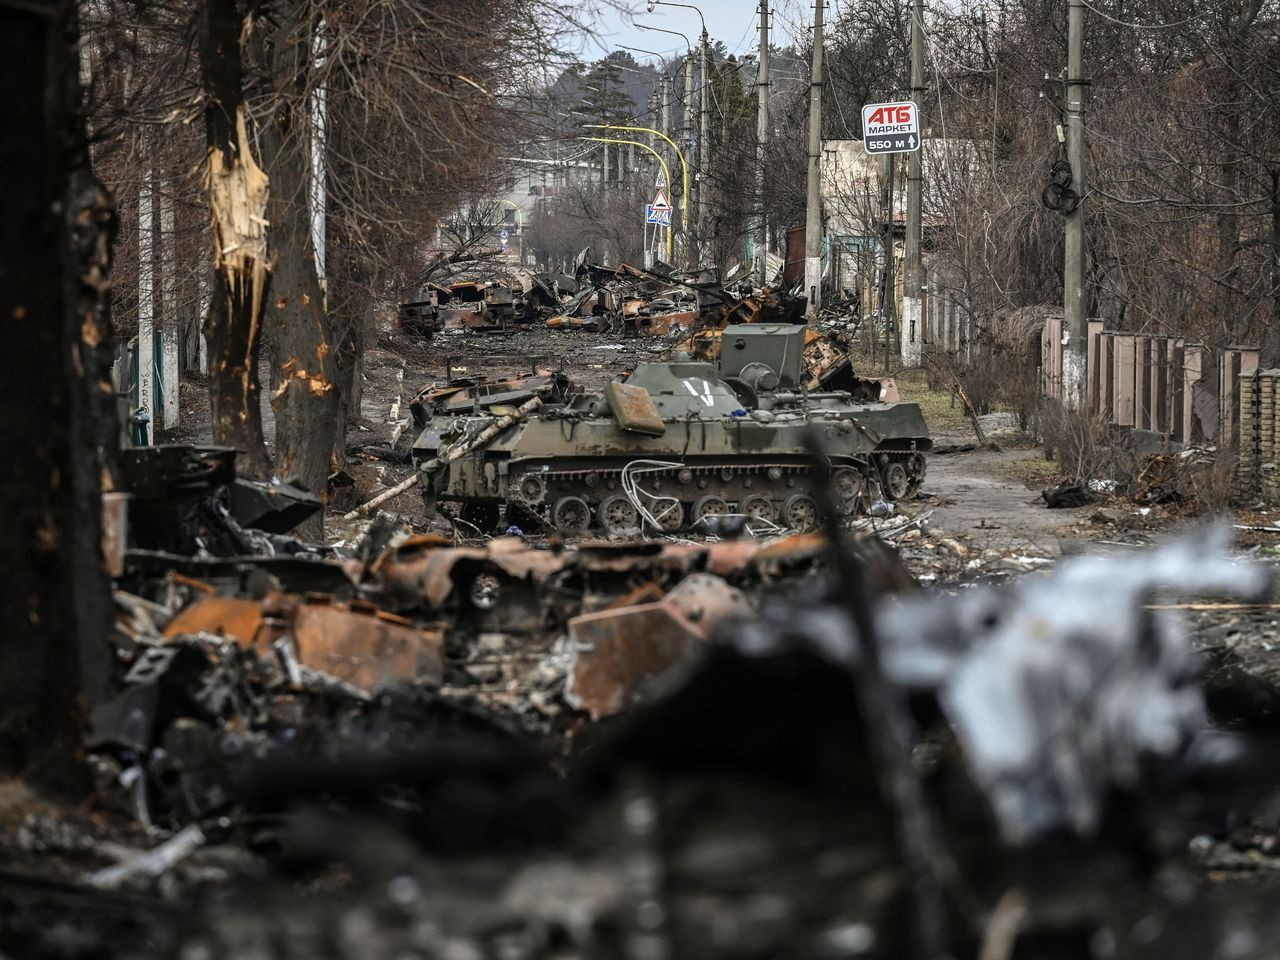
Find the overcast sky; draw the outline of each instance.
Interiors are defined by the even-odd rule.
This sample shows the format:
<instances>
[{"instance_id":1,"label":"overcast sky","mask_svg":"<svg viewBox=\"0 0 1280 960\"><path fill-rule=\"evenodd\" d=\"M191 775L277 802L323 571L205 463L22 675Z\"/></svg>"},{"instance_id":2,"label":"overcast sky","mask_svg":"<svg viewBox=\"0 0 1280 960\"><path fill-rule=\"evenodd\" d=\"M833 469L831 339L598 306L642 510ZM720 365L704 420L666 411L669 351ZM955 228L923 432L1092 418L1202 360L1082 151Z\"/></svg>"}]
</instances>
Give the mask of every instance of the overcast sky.
<instances>
[{"instance_id":1,"label":"overcast sky","mask_svg":"<svg viewBox=\"0 0 1280 960\"><path fill-rule=\"evenodd\" d=\"M659 4L653 14L647 13L645 0L621 0L622 10L607 10L597 16L594 36L585 43L582 53L584 59L593 60L622 45L652 50L667 55L683 50L683 41L676 37L640 29L634 24L643 23L682 32L696 45L701 29L700 17L692 10ZM723 41L731 53L741 54L755 49L758 38L758 0L695 0L702 13L711 39ZM771 0L773 45L788 45L802 17L806 24L813 18L809 0Z\"/></svg>"}]
</instances>

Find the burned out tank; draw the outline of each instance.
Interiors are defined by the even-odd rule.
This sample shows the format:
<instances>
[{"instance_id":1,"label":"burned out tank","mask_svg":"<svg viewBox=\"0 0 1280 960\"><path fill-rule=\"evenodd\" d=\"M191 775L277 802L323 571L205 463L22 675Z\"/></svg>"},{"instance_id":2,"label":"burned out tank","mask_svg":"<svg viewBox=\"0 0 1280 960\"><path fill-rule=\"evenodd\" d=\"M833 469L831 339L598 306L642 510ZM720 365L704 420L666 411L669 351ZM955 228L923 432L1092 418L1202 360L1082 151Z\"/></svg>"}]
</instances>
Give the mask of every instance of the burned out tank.
<instances>
[{"instance_id":1,"label":"burned out tank","mask_svg":"<svg viewBox=\"0 0 1280 960\"><path fill-rule=\"evenodd\" d=\"M816 484L826 482L827 471L815 469L808 447L809 430L815 427L831 461L830 479L841 511L851 516L879 496L909 495L922 478L929 441L920 409L912 404L856 403L847 391L812 392L804 389L804 327L756 324L725 328L723 349L717 364L684 359L642 364L624 381L611 382L602 392L585 392L562 376L545 373L502 383L457 383L423 393L411 408L421 428L413 452L428 507L447 506L486 532L510 522L524 529L543 527L576 537L595 529L611 535L646 530L703 530L725 515L740 515L758 524L808 530L819 522ZM900 469L909 478L905 485L896 483Z\"/></svg>"}]
</instances>

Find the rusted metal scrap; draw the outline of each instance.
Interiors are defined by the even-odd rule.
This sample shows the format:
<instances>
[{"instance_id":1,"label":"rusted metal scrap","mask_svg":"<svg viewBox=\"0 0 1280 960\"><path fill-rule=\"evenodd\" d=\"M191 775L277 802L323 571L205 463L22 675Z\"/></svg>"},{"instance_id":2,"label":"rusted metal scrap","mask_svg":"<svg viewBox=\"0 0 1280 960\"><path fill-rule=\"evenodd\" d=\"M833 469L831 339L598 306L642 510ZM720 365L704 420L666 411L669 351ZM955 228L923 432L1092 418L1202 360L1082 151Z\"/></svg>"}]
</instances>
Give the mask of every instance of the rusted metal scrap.
<instances>
[{"instance_id":1,"label":"rusted metal scrap","mask_svg":"<svg viewBox=\"0 0 1280 960\"><path fill-rule=\"evenodd\" d=\"M388 681L440 680L443 673L443 632L416 628L409 621L364 602L339 603L326 596L271 594L261 601L211 593L196 600L171 619L162 632L167 639L202 633L236 639L242 646L269 649L282 639L290 643L298 664L368 690Z\"/></svg>"},{"instance_id":2,"label":"rusted metal scrap","mask_svg":"<svg viewBox=\"0 0 1280 960\"><path fill-rule=\"evenodd\" d=\"M744 594L714 574L691 574L661 600L584 614L569 621L569 637L576 654L565 691L566 702L597 720L624 710L656 679L689 660L710 637L712 630L727 621L752 619L754 611Z\"/></svg>"},{"instance_id":3,"label":"rusted metal scrap","mask_svg":"<svg viewBox=\"0 0 1280 960\"><path fill-rule=\"evenodd\" d=\"M401 613L449 617L487 629L532 631L607 607L639 588L656 588L660 594L695 572L713 574L733 584L754 584L809 569L825 552L825 540L815 536L792 537L764 545L752 539L701 544L665 542L587 542L559 552L529 545L514 537L498 538L482 546L454 546L444 537L426 535L410 538L372 565L363 590L384 606Z\"/></svg>"},{"instance_id":4,"label":"rusted metal scrap","mask_svg":"<svg viewBox=\"0 0 1280 960\"><path fill-rule=\"evenodd\" d=\"M109 506L112 530L125 533L124 545L130 550L158 550L180 555L207 554L218 556L272 555L277 552L303 552L307 545L284 535L324 508L318 496L287 482L273 485L236 476L236 450L227 448L183 445L160 445L125 449L119 456L123 498L117 496ZM123 557L115 572L124 572Z\"/></svg>"}]
</instances>

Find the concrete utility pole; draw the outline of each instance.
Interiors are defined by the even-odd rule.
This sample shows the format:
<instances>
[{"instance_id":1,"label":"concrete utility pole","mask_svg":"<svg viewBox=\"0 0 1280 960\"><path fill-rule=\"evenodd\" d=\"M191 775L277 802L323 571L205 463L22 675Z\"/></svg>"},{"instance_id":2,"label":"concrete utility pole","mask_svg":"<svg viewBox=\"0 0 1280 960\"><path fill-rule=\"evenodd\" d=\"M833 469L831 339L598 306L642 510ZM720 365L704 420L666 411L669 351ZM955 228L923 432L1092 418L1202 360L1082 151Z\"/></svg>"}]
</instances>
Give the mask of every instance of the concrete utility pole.
<instances>
[{"instance_id":1,"label":"concrete utility pole","mask_svg":"<svg viewBox=\"0 0 1280 960\"><path fill-rule=\"evenodd\" d=\"M687 53L684 68L684 131L686 145L695 146L694 119L694 64L691 49ZM696 168L696 152L695 154L695 172Z\"/></svg>"},{"instance_id":2,"label":"concrete utility pole","mask_svg":"<svg viewBox=\"0 0 1280 960\"><path fill-rule=\"evenodd\" d=\"M707 242L707 225L709 204L710 112L711 79L709 69L709 39L705 25L701 34L701 69L702 85L700 105L700 125L698 149L698 217L700 245L699 256L701 265L704 258Z\"/></svg>"},{"instance_id":3,"label":"concrete utility pole","mask_svg":"<svg viewBox=\"0 0 1280 960\"><path fill-rule=\"evenodd\" d=\"M769 13L767 0L760 0L759 11L759 53L757 79L757 143L756 158L757 164L756 187L757 220L753 237L754 269L762 285L768 282L766 274L766 256L768 245L768 232L766 212L764 163L769 131L769 40L768 35Z\"/></svg>"},{"instance_id":4,"label":"concrete utility pole","mask_svg":"<svg viewBox=\"0 0 1280 960\"><path fill-rule=\"evenodd\" d=\"M664 72L662 77L661 96L661 124L660 128L664 135L670 137L672 132L671 119L672 79L668 73Z\"/></svg>"},{"instance_id":5,"label":"concrete utility pole","mask_svg":"<svg viewBox=\"0 0 1280 960\"><path fill-rule=\"evenodd\" d=\"M671 117L672 79L664 61L664 71L662 76L661 97L661 131L666 138L670 139L672 134ZM670 182L667 186L670 197L675 198L675 185ZM684 208L685 216L687 221L687 208L688 198L682 195L681 202ZM674 227L674 223L666 228L666 235L670 247L670 235Z\"/></svg>"},{"instance_id":6,"label":"concrete utility pole","mask_svg":"<svg viewBox=\"0 0 1280 960\"><path fill-rule=\"evenodd\" d=\"M886 366L893 351L893 341L898 322L896 306L896 255L895 218L896 154L891 153L886 156L886 207L884 253L885 261L883 273L883 295L880 311L884 324L885 336L884 345ZM899 354L901 353L899 333Z\"/></svg>"},{"instance_id":7,"label":"concrete utility pole","mask_svg":"<svg viewBox=\"0 0 1280 960\"><path fill-rule=\"evenodd\" d=\"M924 121L919 119L921 135L920 149L909 154L908 167L907 226L905 260L905 282L903 314L900 330L900 356L907 367L915 367L921 363L921 353L923 313L922 308L923 286L922 249L922 195L923 187L922 164ZM912 98L917 108L917 117L921 118L924 101L923 25L924 0L913 0L911 23L911 80Z\"/></svg>"},{"instance_id":8,"label":"concrete utility pole","mask_svg":"<svg viewBox=\"0 0 1280 960\"><path fill-rule=\"evenodd\" d=\"M807 183L804 292L808 298L807 316L815 318L821 306L821 281L822 225L820 179L822 87L823 65L823 0L816 0L811 71L808 141L808 164Z\"/></svg>"},{"instance_id":9,"label":"concrete utility pole","mask_svg":"<svg viewBox=\"0 0 1280 960\"><path fill-rule=\"evenodd\" d=\"M138 406L140 413L145 412L147 421L140 431L144 444L151 444L154 421L158 415L155 404L154 375L154 325L155 315L154 286L154 217L152 171L149 157L145 162L139 187L138 291L138 332L137 336Z\"/></svg>"},{"instance_id":10,"label":"concrete utility pole","mask_svg":"<svg viewBox=\"0 0 1280 960\"><path fill-rule=\"evenodd\" d=\"M1086 190L1085 108L1087 80L1084 76L1084 0L1069 0L1068 45L1068 66L1066 92L1067 121L1066 148L1072 174L1072 188L1080 198L1079 206L1066 219L1064 282L1064 341L1062 398L1068 408L1083 409L1086 401L1087 331L1087 300L1085 290L1085 209Z\"/></svg>"},{"instance_id":11,"label":"concrete utility pole","mask_svg":"<svg viewBox=\"0 0 1280 960\"><path fill-rule=\"evenodd\" d=\"M161 409L164 429L169 430L178 426L180 414L179 391L179 333L177 319L177 272L175 233L175 219L173 199L167 190L159 194L160 220L159 242L160 248L160 296L159 300L162 337L161 370L163 387Z\"/></svg>"}]
</instances>

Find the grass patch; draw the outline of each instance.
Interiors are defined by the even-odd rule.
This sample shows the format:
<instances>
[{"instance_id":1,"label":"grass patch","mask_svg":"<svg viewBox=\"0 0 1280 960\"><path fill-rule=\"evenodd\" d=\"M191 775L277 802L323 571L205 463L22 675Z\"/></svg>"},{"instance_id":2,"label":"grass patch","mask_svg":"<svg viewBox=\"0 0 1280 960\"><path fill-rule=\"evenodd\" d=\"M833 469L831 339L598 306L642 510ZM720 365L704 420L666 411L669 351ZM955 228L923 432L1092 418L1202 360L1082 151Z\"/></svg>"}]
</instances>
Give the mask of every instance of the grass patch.
<instances>
[{"instance_id":1,"label":"grass patch","mask_svg":"<svg viewBox=\"0 0 1280 960\"><path fill-rule=\"evenodd\" d=\"M894 374L903 401L918 404L931 431L950 431L969 428L969 422L959 398L952 399L950 390L931 390L928 385L925 371L919 368L911 369L904 368Z\"/></svg>"},{"instance_id":2,"label":"grass patch","mask_svg":"<svg viewBox=\"0 0 1280 960\"><path fill-rule=\"evenodd\" d=\"M998 470L1001 475L1008 479L1024 483L1029 487L1044 487L1054 485L1060 480L1061 474L1060 464L1037 457L1030 457L1025 459L1007 461L999 464Z\"/></svg>"}]
</instances>

